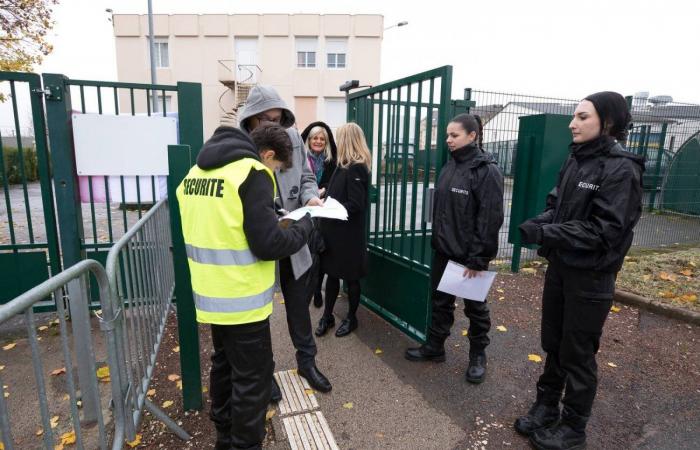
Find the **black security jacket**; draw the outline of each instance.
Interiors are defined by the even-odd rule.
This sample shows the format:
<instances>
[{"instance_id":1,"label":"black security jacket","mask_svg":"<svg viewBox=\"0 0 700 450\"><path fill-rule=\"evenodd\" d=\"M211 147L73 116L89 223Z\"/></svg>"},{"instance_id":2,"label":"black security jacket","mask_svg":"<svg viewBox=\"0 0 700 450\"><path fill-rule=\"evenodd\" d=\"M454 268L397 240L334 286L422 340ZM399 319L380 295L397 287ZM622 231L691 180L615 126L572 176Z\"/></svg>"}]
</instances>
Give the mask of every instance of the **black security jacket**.
<instances>
[{"instance_id":1,"label":"black security jacket","mask_svg":"<svg viewBox=\"0 0 700 450\"><path fill-rule=\"evenodd\" d=\"M300 250L307 241L313 225L309 217L305 217L285 229L279 226L278 217L274 205L274 189L272 180L266 171L252 168L249 175L239 187L238 191L242 204L244 218L243 227L251 252L261 260L275 260L290 256ZM256 148L248 135L237 128L227 127L219 127L204 145L197 158L197 164L201 169L209 170L221 167L244 158L251 158L261 161Z\"/></svg>"},{"instance_id":2,"label":"black security jacket","mask_svg":"<svg viewBox=\"0 0 700 450\"><path fill-rule=\"evenodd\" d=\"M490 261L497 256L499 231L503 221L503 176L494 159L473 143L452 152L448 161L442 169L435 188L433 217L432 246L436 251L473 270L487 270Z\"/></svg>"},{"instance_id":3,"label":"black security jacket","mask_svg":"<svg viewBox=\"0 0 700 450\"><path fill-rule=\"evenodd\" d=\"M644 158L628 152L611 137L603 136L587 143L570 145L571 153L560 171L558 185L548 194L546 211L529 221L542 225L540 256L546 256L550 261L554 258L570 267L608 272L618 272L633 240L633 228L641 216L641 204L643 191L642 176L644 169Z\"/></svg>"}]
</instances>

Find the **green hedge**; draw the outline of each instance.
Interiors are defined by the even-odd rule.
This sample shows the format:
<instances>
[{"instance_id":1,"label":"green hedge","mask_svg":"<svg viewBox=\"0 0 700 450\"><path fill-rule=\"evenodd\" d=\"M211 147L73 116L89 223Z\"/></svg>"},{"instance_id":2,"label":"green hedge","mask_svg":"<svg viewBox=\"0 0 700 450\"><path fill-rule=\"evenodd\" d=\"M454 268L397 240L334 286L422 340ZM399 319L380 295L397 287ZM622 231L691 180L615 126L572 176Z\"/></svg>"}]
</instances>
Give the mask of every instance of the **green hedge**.
<instances>
[{"instance_id":1,"label":"green hedge","mask_svg":"<svg viewBox=\"0 0 700 450\"><path fill-rule=\"evenodd\" d=\"M9 184L19 184L23 182L22 174L19 157L19 152L17 148L9 147L3 148L3 155L4 173L7 177ZM37 154L35 148L23 148L22 152L24 161L24 172L27 182L36 181L39 179ZM0 171L0 185L4 185L3 174Z\"/></svg>"}]
</instances>

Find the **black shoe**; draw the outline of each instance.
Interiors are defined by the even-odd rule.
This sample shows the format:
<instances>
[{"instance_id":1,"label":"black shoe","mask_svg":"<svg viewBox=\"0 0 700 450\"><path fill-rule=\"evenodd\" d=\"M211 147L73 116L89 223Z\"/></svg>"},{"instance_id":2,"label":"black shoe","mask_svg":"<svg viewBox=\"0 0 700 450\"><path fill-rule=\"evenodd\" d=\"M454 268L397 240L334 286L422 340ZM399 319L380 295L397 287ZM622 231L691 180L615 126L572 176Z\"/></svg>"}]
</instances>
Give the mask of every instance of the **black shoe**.
<instances>
[{"instance_id":1,"label":"black shoe","mask_svg":"<svg viewBox=\"0 0 700 450\"><path fill-rule=\"evenodd\" d=\"M282 394L279 386L275 378L273 376L272 383L271 393L271 397L270 399L271 403L278 403L282 398Z\"/></svg>"},{"instance_id":2,"label":"black shoe","mask_svg":"<svg viewBox=\"0 0 700 450\"><path fill-rule=\"evenodd\" d=\"M224 429L217 426L217 434L216 441L214 449L217 450L230 450L233 444L232 442L231 429Z\"/></svg>"},{"instance_id":3,"label":"black shoe","mask_svg":"<svg viewBox=\"0 0 700 450\"><path fill-rule=\"evenodd\" d=\"M549 405L539 402L535 402L525 416L522 416L515 420L514 426L515 430L519 433L526 436L530 436L536 431L540 429L554 425L559 421L560 415L559 406Z\"/></svg>"},{"instance_id":4,"label":"black shoe","mask_svg":"<svg viewBox=\"0 0 700 450\"><path fill-rule=\"evenodd\" d=\"M325 335L329 329L335 327L335 320L333 315L329 317L322 316L315 331L315 335L319 337Z\"/></svg>"},{"instance_id":5,"label":"black shoe","mask_svg":"<svg viewBox=\"0 0 700 450\"><path fill-rule=\"evenodd\" d=\"M313 303L316 308L319 308L323 306L323 300L322 293L319 291L314 294L314 296Z\"/></svg>"},{"instance_id":6,"label":"black shoe","mask_svg":"<svg viewBox=\"0 0 700 450\"><path fill-rule=\"evenodd\" d=\"M335 333L336 337L343 337L349 334L353 331L358 327L358 322L356 318L345 318L341 323Z\"/></svg>"},{"instance_id":7,"label":"black shoe","mask_svg":"<svg viewBox=\"0 0 700 450\"><path fill-rule=\"evenodd\" d=\"M586 448L586 438L585 431L579 431L574 429L567 423L563 421L554 426L537 430L530 437L530 442L537 450L573 450Z\"/></svg>"},{"instance_id":8,"label":"black shoe","mask_svg":"<svg viewBox=\"0 0 700 450\"><path fill-rule=\"evenodd\" d=\"M465 375L466 381L474 384L478 384L483 382L485 378L487 361L485 353L478 353L474 354L470 354L469 360L469 364Z\"/></svg>"},{"instance_id":9,"label":"black shoe","mask_svg":"<svg viewBox=\"0 0 700 450\"><path fill-rule=\"evenodd\" d=\"M321 373L315 365L305 368L298 368L298 374L303 377L307 380L311 387L320 392L326 393L331 391L332 386L328 379Z\"/></svg>"},{"instance_id":10,"label":"black shoe","mask_svg":"<svg viewBox=\"0 0 700 450\"><path fill-rule=\"evenodd\" d=\"M419 347L408 348L405 353L405 359L412 361L426 361L443 362L446 360L444 347L434 347L429 344L424 344Z\"/></svg>"}]
</instances>

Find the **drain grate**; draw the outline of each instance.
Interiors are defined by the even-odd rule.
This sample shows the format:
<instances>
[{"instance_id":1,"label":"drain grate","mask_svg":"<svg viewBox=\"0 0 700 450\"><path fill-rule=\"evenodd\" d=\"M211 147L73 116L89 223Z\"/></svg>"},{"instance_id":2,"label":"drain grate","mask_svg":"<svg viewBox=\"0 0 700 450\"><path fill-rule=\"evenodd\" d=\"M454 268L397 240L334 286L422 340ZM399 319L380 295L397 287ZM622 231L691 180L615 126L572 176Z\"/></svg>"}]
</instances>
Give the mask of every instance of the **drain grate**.
<instances>
[{"instance_id":1,"label":"drain grate","mask_svg":"<svg viewBox=\"0 0 700 450\"><path fill-rule=\"evenodd\" d=\"M299 414L283 418L282 421L292 450L339 450L338 446L323 415L319 410L314 412Z\"/></svg>"}]
</instances>

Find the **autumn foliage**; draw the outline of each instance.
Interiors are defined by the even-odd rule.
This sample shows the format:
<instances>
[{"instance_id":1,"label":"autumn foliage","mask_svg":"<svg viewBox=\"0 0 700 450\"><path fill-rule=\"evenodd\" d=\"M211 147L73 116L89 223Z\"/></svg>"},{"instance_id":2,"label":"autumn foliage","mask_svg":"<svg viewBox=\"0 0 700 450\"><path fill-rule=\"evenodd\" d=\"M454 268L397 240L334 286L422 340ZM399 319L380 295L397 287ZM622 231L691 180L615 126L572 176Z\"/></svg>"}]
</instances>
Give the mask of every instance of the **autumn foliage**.
<instances>
[{"instance_id":1,"label":"autumn foliage","mask_svg":"<svg viewBox=\"0 0 700 450\"><path fill-rule=\"evenodd\" d=\"M57 4L59 0L0 0L0 71L21 71L25 72L32 71L33 67L41 63L43 58L52 51L52 47L47 40L47 34L54 24L51 18L53 5Z\"/></svg>"}]
</instances>

